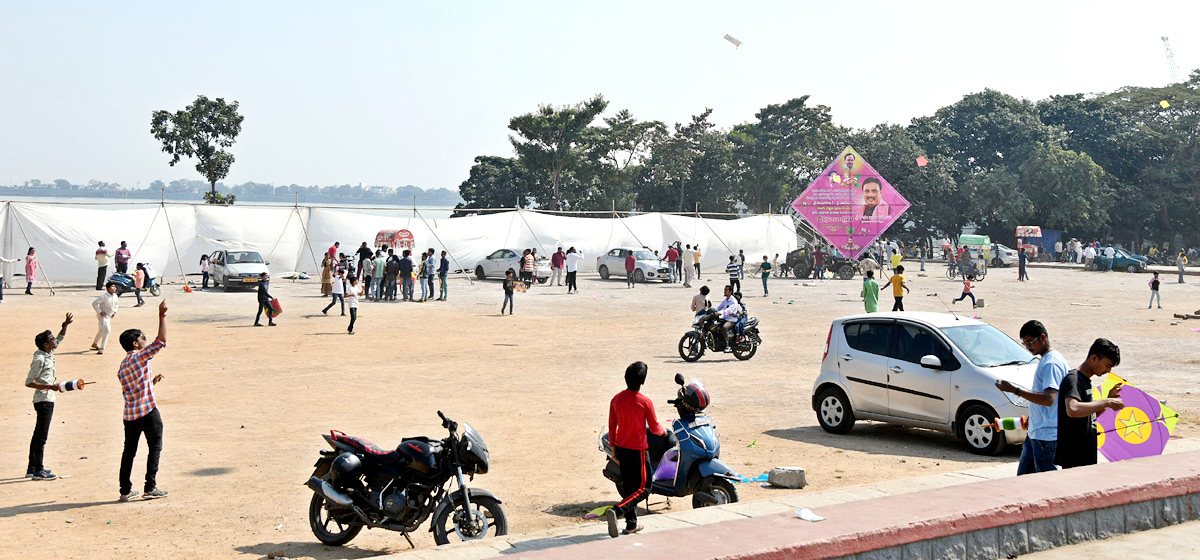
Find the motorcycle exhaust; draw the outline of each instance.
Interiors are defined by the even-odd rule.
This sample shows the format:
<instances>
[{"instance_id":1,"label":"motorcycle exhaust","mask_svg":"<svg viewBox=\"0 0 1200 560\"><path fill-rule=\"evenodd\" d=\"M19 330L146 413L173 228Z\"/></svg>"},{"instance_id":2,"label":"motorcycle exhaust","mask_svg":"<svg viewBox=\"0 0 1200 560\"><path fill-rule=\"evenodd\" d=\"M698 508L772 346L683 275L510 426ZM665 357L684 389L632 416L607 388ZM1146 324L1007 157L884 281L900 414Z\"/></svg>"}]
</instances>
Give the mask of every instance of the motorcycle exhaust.
<instances>
[{"instance_id":1,"label":"motorcycle exhaust","mask_svg":"<svg viewBox=\"0 0 1200 560\"><path fill-rule=\"evenodd\" d=\"M333 503L343 507L348 507L352 505L353 501L350 496L334 488L328 482L314 476L308 480L307 486L312 490L326 499Z\"/></svg>"}]
</instances>

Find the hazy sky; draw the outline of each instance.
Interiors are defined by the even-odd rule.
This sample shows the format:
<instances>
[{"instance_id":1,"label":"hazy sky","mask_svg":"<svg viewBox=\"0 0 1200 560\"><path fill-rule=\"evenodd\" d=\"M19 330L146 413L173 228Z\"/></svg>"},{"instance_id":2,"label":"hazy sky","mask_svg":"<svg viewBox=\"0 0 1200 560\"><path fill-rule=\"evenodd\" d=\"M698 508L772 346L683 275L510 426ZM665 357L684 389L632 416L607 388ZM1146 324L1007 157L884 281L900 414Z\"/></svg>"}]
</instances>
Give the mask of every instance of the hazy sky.
<instances>
[{"instance_id":1,"label":"hazy sky","mask_svg":"<svg viewBox=\"0 0 1200 560\"><path fill-rule=\"evenodd\" d=\"M609 114L626 107L638 118L677 122L708 107L722 128L751 120L758 108L806 94L831 108L835 122L860 128L883 122L904 123L987 87L1035 100L1056 93L1107 91L1125 85L1159 86L1170 82L1161 36L1169 36L1182 77L1200 64L1200 1L876 2L626 1L480 2L27 2L0 0L0 183L63 178L80 184L95 179L145 187L152 179L200 178L187 159L172 169L148 129L153 109L179 110L200 94L239 101L245 119L228 184L252 181L303 185L356 183L457 188L478 154L510 156L508 119L545 103L569 105L601 92L610 102ZM745 43L739 49L722 39L727 32Z\"/></svg>"}]
</instances>

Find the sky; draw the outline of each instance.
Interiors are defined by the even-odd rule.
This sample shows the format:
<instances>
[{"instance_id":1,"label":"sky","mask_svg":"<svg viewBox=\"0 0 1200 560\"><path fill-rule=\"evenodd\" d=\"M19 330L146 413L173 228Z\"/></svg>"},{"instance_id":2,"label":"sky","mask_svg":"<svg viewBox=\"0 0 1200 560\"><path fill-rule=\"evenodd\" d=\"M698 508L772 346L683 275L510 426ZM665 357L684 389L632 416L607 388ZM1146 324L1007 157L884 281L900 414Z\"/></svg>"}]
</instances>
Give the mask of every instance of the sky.
<instances>
[{"instance_id":1,"label":"sky","mask_svg":"<svg viewBox=\"0 0 1200 560\"><path fill-rule=\"evenodd\" d=\"M987 2L861 1L673 1L245 2L27 2L0 0L0 185L62 178L81 185L92 179L145 188L153 179L202 179L186 159L172 168L149 128L153 110L180 110L200 95L239 102L245 121L232 151L237 158L225 184L248 182L311 185L360 184L458 189L477 155L512 156L508 119L544 104L568 105L602 94L610 103L606 116L626 107L639 119L680 122L710 106L713 122L724 128L752 120L760 108L807 94L812 103L829 106L836 124L863 128L886 122L905 124L986 87L1033 100L1056 94L1102 92L1129 85L1161 86L1171 82L1161 36L1169 36L1182 79L1200 64L1199 1L1029 1ZM737 48L722 38L727 33L744 43Z\"/></svg>"}]
</instances>

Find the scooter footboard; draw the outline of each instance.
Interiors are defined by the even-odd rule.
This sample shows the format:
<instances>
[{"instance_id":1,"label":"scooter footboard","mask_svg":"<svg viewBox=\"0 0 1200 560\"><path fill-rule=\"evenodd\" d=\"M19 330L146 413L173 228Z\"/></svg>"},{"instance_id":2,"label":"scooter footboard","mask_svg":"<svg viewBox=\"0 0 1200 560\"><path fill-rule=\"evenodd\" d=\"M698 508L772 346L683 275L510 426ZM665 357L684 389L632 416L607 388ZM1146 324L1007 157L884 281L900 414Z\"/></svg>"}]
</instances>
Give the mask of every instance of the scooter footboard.
<instances>
[{"instance_id":1,"label":"scooter footboard","mask_svg":"<svg viewBox=\"0 0 1200 560\"><path fill-rule=\"evenodd\" d=\"M713 459L698 463L697 468L698 473L703 477L715 476L730 479L739 479L738 475L733 470L718 459Z\"/></svg>"}]
</instances>

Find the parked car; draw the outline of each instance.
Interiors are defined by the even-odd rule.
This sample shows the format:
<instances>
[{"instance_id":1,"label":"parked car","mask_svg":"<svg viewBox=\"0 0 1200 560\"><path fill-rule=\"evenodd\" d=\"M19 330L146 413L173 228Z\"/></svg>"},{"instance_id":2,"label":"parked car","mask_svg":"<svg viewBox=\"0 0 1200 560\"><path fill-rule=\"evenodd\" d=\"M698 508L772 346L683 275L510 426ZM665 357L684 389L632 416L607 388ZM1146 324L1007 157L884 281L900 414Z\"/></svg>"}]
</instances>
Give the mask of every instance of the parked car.
<instances>
[{"instance_id":1,"label":"parked car","mask_svg":"<svg viewBox=\"0 0 1200 560\"><path fill-rule=\"evenodd\" d=\"M846 435L857 420L872 420L954 433L973 454L998 455L1007 444L1020 445L1027 434L1023 430L998 432L992 426L996 418L1027 416L1029 401L997 389L994 382L1002 379L1026 388L1031 387L1037 360L1021 344L985 322L948 313L895 312L853 315L836 319L831 324L819 375L813 385L812 406L824 431Z\"/></svg>"},{"instance_id":2,"label":"parked car","mask_svg":"<svg viewBox=\"0 0 1200 560\"><path fill-rule=\"evenodd\" d=\"M259 253L254 251L235 251L217 250L210 254L209 258L210 268L210 275L214 288L223 285L225 291L242 287L255 288L261 274L268 271L269 262L265 261Z\"/></svg>"},{"instance_id":3,"label":"parked car","mask_svg":"<svg viewBox=\"0 0 1200 560\"><path fill-rule=\"evenodd\" d=\"M661 261L649 250L642 248L615 248L597 257L597 271L602 279L608 279L613 276L624 280L626 271L625 264L626 257L632 253L635 259L634 282L640 282L659 280L666 282L670 282L670 273L666 261Z\"/></svg>"},{"instance_id":4,"label":"parked car","mask_svg":"<svg viewBox=\"0 0 1200 560\"><path fill-rule=\"evenodd\" d=\"M515 279L520 277L522 251L511 249L499 249L477 262L474 270L477 278L483 280L489 277L503 279L508 271L512 271ZM551 277L551 271L549 261L545 258L538 258L536 265L538 283L543 284Z\"/></svg>"},{"instance_id":5,"label":"parked car","mask_svg":"<svg viewBox=\"0 0 1200 560\"><path fill-rule=\"evenodd\" d=\"M1115 249L1112 270L1125 270L1132 273L1137 273L1144 272L1149 265L1148 257L1129 253L1123 249ZM1101 248L1093 262L1091 270L1106 270L1108 267L1108 258L1104 256L1105 248Z\"/></svg>"},{"instance_id":6,"label":"parked car","mask_svg":"<svg viewBox=\"0 0 1200 560\"><path fill-rule=\"evenodd\" d=\"M991 253L991 260L989 265L993 267L1006 267L1018 264L1018 253L1016 249L1013 249L1002 244L996 243ZM1026 255L1032 260L1032 255Z\"/></svg>"}]
</instances>

